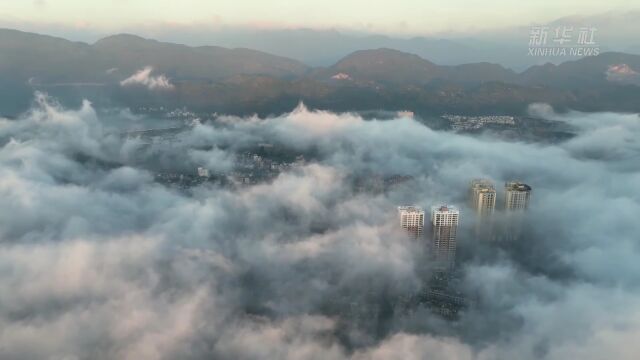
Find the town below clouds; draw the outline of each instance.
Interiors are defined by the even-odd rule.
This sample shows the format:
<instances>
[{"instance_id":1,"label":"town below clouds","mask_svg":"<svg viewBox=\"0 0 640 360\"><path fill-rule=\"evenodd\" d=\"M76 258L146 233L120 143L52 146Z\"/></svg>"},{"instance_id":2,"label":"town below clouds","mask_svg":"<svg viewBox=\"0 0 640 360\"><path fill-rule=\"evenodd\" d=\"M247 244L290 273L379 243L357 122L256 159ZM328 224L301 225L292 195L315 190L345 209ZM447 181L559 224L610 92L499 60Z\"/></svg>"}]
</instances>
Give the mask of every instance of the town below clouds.
<instances>
[{"instance_id":1,"label":"town below clouds","mask_svg":"<svg viewBox=\"0 0 640 360\"><path fill-rule=\"evenodd\" d=\"M490 131L475 134L431 129L416 117L389 111L383 116L315 110L302 105L281 115L244 117L218 114L207 119L186 113L182 117L136 114L118 107L98 107L86 101L77 106L61 106L54 97L39 92L30 110L12 119L0 119L0 281L0 358L124 359L288 358L347 359L425 358L494 359L635 359L640 350L633 340L640 335L640 281L638 277L640 192L640 120L635 113L556 111L544 103L530 106L528 122L545 121L561 124L571 135L545 142L513 138ZM427 208L442 202L460 208L455 289L467 302L450 318L425 303L407 301L424 292L435 271L426 241L410 239L398 223L397 206L410 204ZM516 241L491 241L474 235L474 212L468 205L468 185L473 178L487 178L498 184L521 179L533 188L521 233ZM173 85L147 68L127 81L146 87Z\"/></svg>"}]
</instances>

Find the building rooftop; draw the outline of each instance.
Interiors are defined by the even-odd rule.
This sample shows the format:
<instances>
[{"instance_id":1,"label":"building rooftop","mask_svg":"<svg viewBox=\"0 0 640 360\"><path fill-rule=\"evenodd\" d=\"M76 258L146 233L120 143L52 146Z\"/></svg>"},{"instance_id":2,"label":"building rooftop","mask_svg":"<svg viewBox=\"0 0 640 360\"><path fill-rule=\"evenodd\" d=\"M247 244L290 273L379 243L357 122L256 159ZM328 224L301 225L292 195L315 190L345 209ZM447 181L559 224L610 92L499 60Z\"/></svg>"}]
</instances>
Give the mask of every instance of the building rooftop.
<instances>
[{"instance_id":1,"label":"building rooftop","mask_svg":"<svg viewBox=\"0 0 640 360\"><path fill-rule=\"evenodd\" d=\"M475 179L471 181L471 186L472 188L485 189L495 189L495 187L492 181L488 179Z\"/></svg>"},{"instance_id":2,"label":"building rooftop","mask_svg":"<svg viewBox=\"0 0 640 360\"><path fill-rule=\"evenodd\" d=\"M490 187L484 187L475 189L477 190L477 191L482 193L486 192L490 192L495 193L496 191L494 187L492 186Z\"/></svg>"},{"instance_id":3,"label":"building rooftop","mask_svg":"<svg viewBox=\"0 0 640 360\"><path fill-rule=\"evenodd\" d=\"M417 206L398 206L398 211L405 212L424 212L424 211L421 207Z\"/></svg>"},{"instance_id":4,"label":"building rooftop","mask_svg":"<svg viewBox=\"0 0 640 360\"><path fill-rule=\"evenodd\" d=\"M516 181L511 181L513 182L509 182L505 183L505 188L506 190L517 191L531 191L532 188L528 185L527 184Z\"/></svg>"},{"instance_id":5,"label":"building rooftop","mask_svg":"<svg viewBox=\"0 0 640 360\"><path fill-rule=\"evenodd\" d=\"M444 204L442 205L432 206L431 208L432 212L436 211L443 212L458 212L458 208L457 207Z\"/></svg>"}]
</instances>

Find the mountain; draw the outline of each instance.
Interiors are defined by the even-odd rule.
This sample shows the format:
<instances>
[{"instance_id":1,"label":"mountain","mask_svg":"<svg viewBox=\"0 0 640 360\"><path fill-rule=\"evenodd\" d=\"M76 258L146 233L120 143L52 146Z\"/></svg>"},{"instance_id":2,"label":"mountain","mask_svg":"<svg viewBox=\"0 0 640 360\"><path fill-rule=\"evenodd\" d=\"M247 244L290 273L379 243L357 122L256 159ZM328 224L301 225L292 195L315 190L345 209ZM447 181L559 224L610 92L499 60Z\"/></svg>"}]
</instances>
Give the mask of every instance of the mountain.
<instances>
[{"instance_id":1,"label":"mountain","mask_svg":"<svg viewBox=\"0 0 640 360\"><path fill-rule=\"evenodd\" d=\"M53 81L67 81L71 79L83 79L95 72L90 64L95 60L91 48L88 44L68 41L64 39L12 30L0 29L0 73L5 81L9 79L24 81L34 77L51 79Z\"/></svg>"},{"instance_id":2,"label":"mountain","mask_svg":"<svg viewBox=\"0 0 640 360\"><path fill-rule=\"evenodd\" d=\"M497 64L487 63L475 63L453 66L442 66L413 54L384 48L356 51L327 68L317 68L296 78L288 79L251 75L233 76L211 84L186 82L176 84L175 92L181 96L165 96L152 105L169 104L173 106L190 106L198 109L243 114L257 113L265 115L287 111L302 100L309 106L337 111L386 110L399 110L408 109L426 116L445 113L472 114L523 114L532 102L546 102L560 110L574 109L588 111L640 111L640 88L632 83L640 71L637 56L615 53L607 53L559 65L536 66L522 73L516 73ZM134 97L128 96L124 101L131 106L135 106Z\"/></svg>"},{"instance_id":3,"label":"mountain","mask_svg":"<svg viewBox=\"0 0 640 360\"><path fill-rule=\"evenodd\" d=\"M512 83L516 82L517 76L515 72L500 65L494 63L480 62L448 67L445 72L449 81L461 83L470 83L493 82L495 81L508 83Z\"/></svg>"},{"instance_id":4,"label":"mountain","mask_svg":"<svg viewBox=\"0 0 640 360\"><path fill-rule=\"evenodd\" d=\"M441 67L416 55L405 53L395 50L382 48L384 49L357 51L345 57L326 70L318 73L319 78L330 76L329 77L339 78L339 74L347 75L351 79L358 81L365 82L371 81L393 83L425 83L438 77L441 76Z\"/></svg>"},{"instance_id":5,"label":"mountain","mask_svg":"<svg viewBox=\"0 0 640 360\"><path fill-rule=\"evenodd\" d=\"M107 37L97 41L92 47L102 60L108 63L108 68L118 68L121 73L128 74L145 66L152 66L159 72L164 73L173 78L182 79L202 79L213 80L237 74L252 74L267 75L277 77L291 77L300 75L309 70L307 66L297 61L249 49L230 49L214 46L192 47L176 44L160 42L126 34Z\"/></svg>"},{"instance_id":6,"label":"mountain","mask_svg":"<svg viewBox=\"0 0 640 360\"><path fill-rule=\"evenodd\" d=\"M153 67L154 76L162 76L172 82L189 81L214 82L233 75L257 75L291 79L306 73L309 67L297 61L249 49L232 49L208 46L195 48L182 45L159 42L132 35L117 35L108 37L91 44L69 41L65 39L7 29L0 29L0 114L14 115L28 108L35 88L59 95L63 99L74 99L94 93L93 101L108 101L116 93L125 91L118 86L120 82L146 67Z\"/></svg>"},{"instance_id":7,"label":"mountain","mask_svg":"<svg viewBox=\"0 0 640 360\"><path fill-rule=\"evenodd\" d=\"M557 64L569 60L578 60L578 56L541 57L528 55L528 43L532 25L548 26L551 35L556 28L572 27L574 40L579 28L586 27L597 29L595 40L603 53L611 51L640 54L640 41L637 36L640 31L640 10L620 10L584 16L571 16L559 18L545 23L524 23L511 27L489 27L485 29L461 29L425 36L402 37L332 29L312 29L308 28L276 29L255 28L240 26L212 26L208 24L173 24L169 26L161 24L129 28L131 32L144 37L196 47L213 44L228 48L248 48L293 59L315 67L325 67L330 66L349 54L359 50L387 48L418 55L439 65L457 65L479 62L495 63L517 71L522 71L533 65L542 65L546 62ZM55 26L36 26L0 18L0 26L9 28L20 27L37 32L54 33L63 38L81 39L92 44L101 37L95 30L87 29L80 32L75 27Z\"/></svg>"},{"instance_id":8,"label":"mountain","mask_svg":"<svg viewBox=\"0 0 640 360\"><path fill-rule=\"evenodd\" d=\"M438 36L415 36L410 38L340 31L333 29L324 30L303 28L297 29L268 29L185 27L178 26L165 29L159 28L138 30L168 41L198 45L214 43L226 47L242 47L254 49L295 59L316 67L328 67L348 55L359 50L386 48L415 54L441 65L457 65L474 62L486 62L497 63L509 68L521 70L538 63L539 59L527 56L528 29L519 36L507 41L494 41L493 36L486 38L478 38L475 33L469 37L459 37L454 34L448 34L453 38L445 38Z\"/></svg>"},{"instance_id":9,"label":"mountain","mask_svg":"<svg viewBox=\"0 0 640 360\"><path fill-rule=\"evenodd\" d=\"M193 48L183 45L160 42L126 34L111 36L100 40L92 45L46 36L5 29L0 30L0 73L17 81L26 81L30 79L38 83L79 82L115 82L123 80L135 72L147 66L153 67L155 71L177 80L215 80L238 74L250 74L289 78L301 75L308 71L309 67L297 61L249 49L231 49L210 46Z\"/></svg>"},{"instance_id":10,"label":"mountain","mask_svg":"<svg viewBox=\"0 0 640 360\"><path fill-rule=\"evenodd\" d=\"M462 44L454 40L424 37L397 38L381 35L354 34L341 32L333 29L321 30L303 28L299 29L262 29L258 30L225 28L212 30L205 28L173 28L169 31L158 29L153 30L153 35L179 43L200 44L214 43L228 47L246 47L299 60L307 64L315 66L329 66L350 53L360 50L383 48L389 48L401 51L415 53L441 64L458 64L472 61L478 58L480 48Z\"/></svg>"},{"instance_id":11,"label":"mountain","mask_svg":"<svg viewBox=\"0 0 640 360\"><path fill-rule=\"evenodd\" d=\"M64 103L77 104L81 98L88 98L98 105L138 108L160 105L242 114L258 113L269 114L288 110L301 100L312 106L338 111L383 109L390 110L409 109L423 114L460 113L476 114L523 113L531 102L547 102L561 109L627 111L640 112L640 56L621 53L606 53L556 65L550 64L532 67L519 74L498 64L483 62L455 65L440 65L417 55L388 48L357 50L327 68L312 68L297 61L250 49L232 49L216 46L193 47L157 41L126 34L110 36L91 44L11 30L0 30L0 114L15 114L28 108L34 90L43 90L57 97Z\"/></svg>"},{"instance_id":12,"label":"mountain","mask_svg":"<svg viewBox=\"0 0 640 360\"><path fill-rule=\"evenodd\" d=\"M576 88L603 85L612 82L634 82L640 72L640 55L636 55L614 52L610 52L594 56L586 57L579 60L565 62L558 65L548 63L544 65L532 67L523 72L520 76L520 82L525 84L534 85L543 85L564 88Z\"/></svg>"},{"instance_id":13,"label":"mountain","mask_svg":"<svg viewBox=\"0 0 640 360\"><path fill-rule=\"evenodd\" d=\"M332 66L315 72L316 78L322 80L330 79L345 83L351 82L359 84L397 85L401 84L424 85L435 81L463 85L471 85L489 82L499 82L529 86L544 86L565 89L577 89L593 86L607 86L613 83L628 84L640 84L640 55L611 52L566 62L556 65L551 63L533 66L521 73L517 73L498 64L482 62L451 66L437 65L416 55L390 49L361 50L352 53Z\"/></svg>"},{"instance_id":14,"label":"mountain","mask_svg":"<svg viewBox=\"0 0 640 360\"><path fill-rule=\"evenodd\" d=\"M318 78L355 81L364 83L401 84L426 84L437 79L443 81L464 84L471 84L492 81L515 82L516 73L497 64L485 63L474 63L455 66L441 66L413 54L406 53L391 49L383 48L381 49L356 51L342 59L332 66L315 74Z\"/></svg>"}]
</instances>

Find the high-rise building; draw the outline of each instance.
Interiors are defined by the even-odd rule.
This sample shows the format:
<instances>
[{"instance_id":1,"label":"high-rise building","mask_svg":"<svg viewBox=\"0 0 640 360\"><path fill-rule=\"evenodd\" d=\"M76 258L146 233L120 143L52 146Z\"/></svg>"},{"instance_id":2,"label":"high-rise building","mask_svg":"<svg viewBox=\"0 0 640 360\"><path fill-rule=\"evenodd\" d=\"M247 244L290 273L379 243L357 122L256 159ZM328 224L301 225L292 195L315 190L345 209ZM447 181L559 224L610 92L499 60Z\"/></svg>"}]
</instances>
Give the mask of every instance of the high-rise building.
<instances>
[{"instance_id":1,"label":"high-rise building","mask_svg":"<svg viewBox=\"0 0 640 360\"><path fill-rule=\"evenodd\" d=\"M459 210L455 207L444 205L440 205L431 207L432 244L432 246L436 261L439 265L443 265L448 268L452 267L455 259L457 230L459 222Z\"/></svg>"},{"instance_id":2,"label":"high-rise building","mask_svg":"<svg viewBox=\"0 0 640 360\"><path fill-rule=\"evenodd\" d=\"M471 182L470 191L470 204L479 216L489 215L493 213L495 209L496 199L496 192L495 187L490 180L482 179L476 179Z\"/></svg>"},{"instance_id":3,"label":"high-rise building","mask_svg":"<svg viewBox=\"0 0 640 360\"><path fill-rule=\"evenodd\" d=\"M474 179L470 185L469 193L470 207L476 212L475 223L475 234L477 238L482 239L493 240L495 235L494 228L494 220L492 216L495 210L496 200L496 190L494 185L490 180L484 179Z\"/></svg>"},{"instance_id":4,"label":"high-rise building","mask_svg":"<svg viewBox=\"0 0 640 360\"><path fill-rule=\"evenodd\" d=\"M513 211L524 210L528 208L529 200L530 200L531 188L529 185L516 181L513 181L505 183L505 203L504 205L505 211Z\"/></svg>"},{"instance_id":5,"label":"high-rise building","mask_svg":"<svg viewBox=\"0 0 640 360\"><path fill-rule=\"evenodd\" d=\"M399 206L398 209L401 227L407 231L413 238L417 239L421 237L423 232L425 212L422 208L415 206Z\"/></svg>"},{"instance_id":6,"label":"high-rise building","mask_svg":"<svg viewBox=\"0 0 640 360\"><path fill-rule=\"evenodd\" d=\"M525 224L524 212L528 207L530 199L531 189L529 185L516 181L513 181L505 183L505 202L504 206L505 210L505 216L503 220L504 224L502 234L502 238L508 241L514 241L520 238L523 227Z\"/></svg>"}]
</instances>

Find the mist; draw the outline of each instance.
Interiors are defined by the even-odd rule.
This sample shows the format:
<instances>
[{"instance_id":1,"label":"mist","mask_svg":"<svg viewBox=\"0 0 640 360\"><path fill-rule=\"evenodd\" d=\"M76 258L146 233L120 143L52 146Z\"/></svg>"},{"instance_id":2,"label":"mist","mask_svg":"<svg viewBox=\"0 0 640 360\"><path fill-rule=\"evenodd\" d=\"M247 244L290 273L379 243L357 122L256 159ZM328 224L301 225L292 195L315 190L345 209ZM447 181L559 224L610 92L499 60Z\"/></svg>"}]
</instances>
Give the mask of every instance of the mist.
<instances>
[{"instance_id":1,"label":"mist","mask_svg":"<svg viewBox=\"0 0 640 360\"><path fill-rule=\"evenodd\" d=\"M413 118L364 119L357 114L306 109L302 104L291 112L270 118L221 116L212 121L190 120L164 140L126 132L154 123L154 119L132 114L125 109L97 109L87 100L78 108L64 108L48 95L38 93L31 110L15 119L0 119L0 341L0 359L210 359L390 359L636 359L640 346L634 340L640 336L640 222L640 119L637 114L555 112L547 104L531 105L531 117L568 123L576 132L571 139L551 145L496 138L490 133L474 136L431 130ZM456 268L459 289L471 302L455 319L444 318L425 305L399 306L402 300L423 292L432 271L426 242L412 240L399 228L396 206L414 204L427 208L444 202L462 209ZM522 180L534 188L521 236L514 242L494 242L473 235L474 217L466 198L469 181L480 177L494 180L499 190L504 181ZM304 157L269 180L244 185L229 180L243 154L265 144ZM184 189L158 180L161 173L196 174L198 166L208 169L218 181L206 181ZM407 180L379 191L361 191L353 184L365 179L405 176Z\"/></svg>"}]
</instances>

